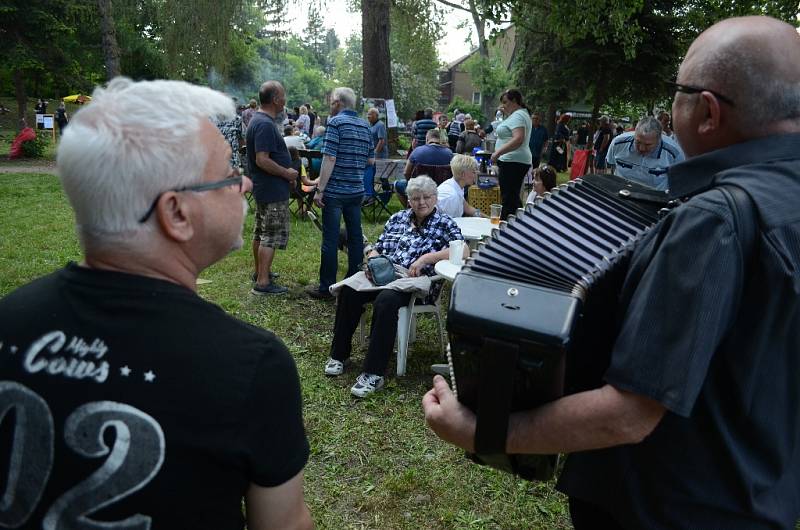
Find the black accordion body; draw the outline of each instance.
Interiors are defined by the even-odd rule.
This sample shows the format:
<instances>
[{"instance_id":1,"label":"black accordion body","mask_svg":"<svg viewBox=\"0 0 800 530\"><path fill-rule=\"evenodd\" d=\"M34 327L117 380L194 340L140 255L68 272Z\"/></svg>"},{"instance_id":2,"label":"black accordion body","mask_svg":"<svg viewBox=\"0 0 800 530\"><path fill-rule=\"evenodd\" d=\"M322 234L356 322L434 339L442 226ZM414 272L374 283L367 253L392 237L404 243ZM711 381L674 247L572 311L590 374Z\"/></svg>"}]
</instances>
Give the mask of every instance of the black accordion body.
<instances>
[{"instance_id":1,"label":"black accordion body","mask_svg":"<svg viewBox=\"0 0 800 530\"><path fill-rule=\"evenodd\" d=\"M617 301L633 247L657 222L668 201L666 194L611 175L589 175L561 186L500 224L487 241L480 244L454 282L447 321L450 344L449 356L453 386L460 400L478 415L473 460L531 479L549 480L554 474L558 455L509 455L504 452L510 412L528 410L568 394L599 387L618 331Z\"/></svg>"}]
</instances>

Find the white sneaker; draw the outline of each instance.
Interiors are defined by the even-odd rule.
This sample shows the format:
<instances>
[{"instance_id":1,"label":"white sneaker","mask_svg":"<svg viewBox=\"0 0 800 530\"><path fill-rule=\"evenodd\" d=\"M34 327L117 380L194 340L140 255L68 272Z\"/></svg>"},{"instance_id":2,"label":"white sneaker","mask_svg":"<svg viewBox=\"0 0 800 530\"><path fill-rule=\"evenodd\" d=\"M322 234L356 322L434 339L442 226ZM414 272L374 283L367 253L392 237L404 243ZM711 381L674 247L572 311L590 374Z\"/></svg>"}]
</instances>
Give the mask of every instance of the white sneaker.
<instances>
[{"instance_id":1,"label":"white sneaker","mask_svg":"<svg viewBox=\"0 0 800 530\"><path fill-rule=\"evenodd\" d=\"M332 376L339 376L344 372L345 364L348 361L343 362L336 360L332 358L328 358L324 370L325 375Z\"/></svg>"},{"instance_id":2,"label":"white sneaker","mask_svg":"<svg viewBox=\"0 0 800 530\"><path fill-rule=\"evenodd\" d=\"M373 374L361 373L358 377L356 383L351 388L351 394L357 397L362 398L383 388L384 384L384 377Z\"/></svg>"}]
</instances>

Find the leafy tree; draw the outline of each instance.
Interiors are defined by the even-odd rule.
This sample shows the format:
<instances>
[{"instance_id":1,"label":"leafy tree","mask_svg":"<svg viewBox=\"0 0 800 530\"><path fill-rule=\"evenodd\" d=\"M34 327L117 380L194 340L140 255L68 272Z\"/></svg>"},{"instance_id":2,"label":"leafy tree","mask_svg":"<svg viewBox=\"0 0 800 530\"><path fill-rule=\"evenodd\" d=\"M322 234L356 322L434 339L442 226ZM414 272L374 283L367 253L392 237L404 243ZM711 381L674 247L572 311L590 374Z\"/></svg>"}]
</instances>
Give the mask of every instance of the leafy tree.
<instances>
[{"instance_id":1,"label":"leafy tree","mask_svg":"<svg viewBox=\"0 0 800 530\"><path fill-rule=\"evenodd\" d=\"M36 96L40 96L45 84L52 85L52 71L66 69L69 62L63 51L73 29L66 24L68 5L66 1L20 0L11 0L0 7L0 49L4 50L4 59L0 66L6 77L12 79L16 96L19 120L25 117L29 90L33 90Z\"/></svg>"},{"instance_id":2,"label":"leafy tree","mask_svg":"<svg viewBox=\"0 0 800 530\"><path fill-rule=\"evenodd\" d=\"M334 30L329 28L326 33L325 38L325 58L323 68L323 70L328 77L332 77L335 66L336 53L340 45L340 41Z\"/></svg>"},{"instance_id":3,"label":"leafy tree","mask_svg":"<svg viewBox=\"0 0 800 530\"><path fill-rule=\"evenodd\" d=\"M473 119L479 123L485 123L486 118L482 113L480 106L467 102L457 95L451 102L446 111L451 114L457 109L466 114L470 114Z\"/></svg>"},{"instance_id":4,"label":"leafy tree","mask_svg":"<svg viewBox=\"0 0 800 530\"><path fill-rule=\"evenodd\" d=\"M362 82L363 78L362 67L363 62L362 47L362 40L360 35L354 34L346 39L344 50L339 48L336 58L333 78L334 82L338 86L347 86L353 89L359 99L362 95Z\"/></svg>"},{"instance_id":5,"label":"leafy tree","mask_svg":"<svg viewBox=\"0 0 800 530\"><path fill-rule=\"evenodd\" d=\"M327 37L319 10L318 6L313 3L309 5L306 27L302 36L302 41L316 64L320 68L324 68L326 64L327 54Z\"/></svg>"},{"instance_id":6,"label":"leafy tree","mask_svg":"<svg viewBox=\"0 0 800 530\"><path fill-rule=\"evenodd\" d=\"M432 3L415 0L395 0L392 11L392 32L390 39L392 54L392 67L395 95L395 103L399 116L411 117L416 110L428 107L434 107L439 93L438 76L439 63L436 46L443 35L442 28L443 24L442 11Z\"/></svg>"}]
</instances>

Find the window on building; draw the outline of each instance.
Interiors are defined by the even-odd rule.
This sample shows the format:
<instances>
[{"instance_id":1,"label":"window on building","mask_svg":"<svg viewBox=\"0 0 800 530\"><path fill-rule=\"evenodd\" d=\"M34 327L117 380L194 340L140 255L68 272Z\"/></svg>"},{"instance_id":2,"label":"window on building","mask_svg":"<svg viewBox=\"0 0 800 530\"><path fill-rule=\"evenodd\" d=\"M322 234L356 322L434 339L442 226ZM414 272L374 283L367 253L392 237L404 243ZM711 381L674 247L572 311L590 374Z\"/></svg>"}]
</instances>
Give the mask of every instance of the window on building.
<instances>
[{"instance_id":1,"label":"window on building","mask_svg":"<svg viewBox=\"0 0 800 530\"><path fill-rule=\"evenodd\" d=\"M475 105L480 105L481 103L481 92L473 92L472 97L472 103Z\"/></svg>"}]
</instances>

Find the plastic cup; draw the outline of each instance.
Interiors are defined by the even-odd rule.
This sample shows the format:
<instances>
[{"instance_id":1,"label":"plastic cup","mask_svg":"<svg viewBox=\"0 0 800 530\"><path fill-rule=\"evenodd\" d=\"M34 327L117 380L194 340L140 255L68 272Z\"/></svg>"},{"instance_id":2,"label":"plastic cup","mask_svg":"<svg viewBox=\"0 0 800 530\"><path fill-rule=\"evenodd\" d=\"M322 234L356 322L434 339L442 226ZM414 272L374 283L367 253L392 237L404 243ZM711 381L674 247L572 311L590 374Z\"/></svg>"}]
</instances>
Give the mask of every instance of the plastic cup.
<instances>
[{"instance_id":1,"label":"plastic cup","mask_svg":"<svg viewBox=\"0 0 800 530\"><path fill-rule=\"evenodd\" d=\"M458 265L462 265L464 261L463 260L464 240L452 240L449 245L449 260L451 264Z\"/></svg>"},{"instance_id":2,"label":"plastic cup","mask_svg":"<svg viewBox=\"0 0 800 530\"><path fill-rule=\"evenodd\" d=\"M498 204L492 204L490 207L490 220L491 224L499 225L502 209L502 205Z\"/></svg>"}]
</instances>

